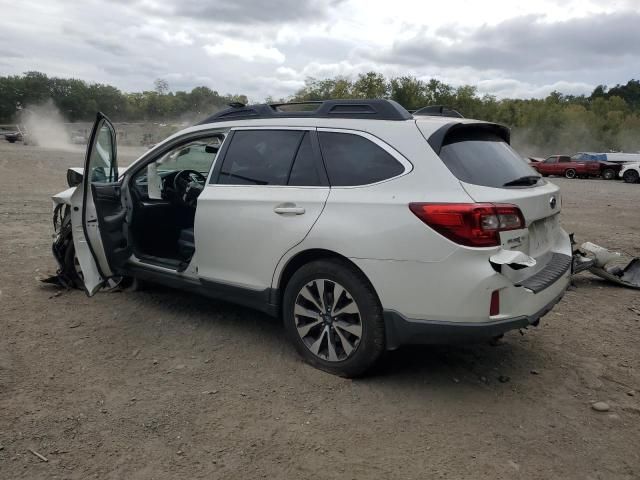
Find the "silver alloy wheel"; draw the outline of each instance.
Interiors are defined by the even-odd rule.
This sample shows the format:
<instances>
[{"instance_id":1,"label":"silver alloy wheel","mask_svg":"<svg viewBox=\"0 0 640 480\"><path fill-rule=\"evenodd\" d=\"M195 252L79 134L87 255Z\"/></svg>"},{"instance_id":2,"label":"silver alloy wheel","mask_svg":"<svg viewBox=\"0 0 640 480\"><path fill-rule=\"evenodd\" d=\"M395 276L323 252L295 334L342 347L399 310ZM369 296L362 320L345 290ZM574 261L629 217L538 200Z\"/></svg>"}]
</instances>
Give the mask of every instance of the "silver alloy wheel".
<instances>
[{"instance_id":1,"label":"silver alloy wheel","mask_svg":"<svg viewBox=\"0 0 640 480\"><path fill-rule=\"evenodd\" d=\"M350 357L357 349L362 336L362 322L359 308L350 293L341 285L334 281L326 279L316 279L303 286L296 298L294 309L294 316L296 329L303 342L312 353L323 360L332 362L343 361Z\"/></svg>"}]
</instances>

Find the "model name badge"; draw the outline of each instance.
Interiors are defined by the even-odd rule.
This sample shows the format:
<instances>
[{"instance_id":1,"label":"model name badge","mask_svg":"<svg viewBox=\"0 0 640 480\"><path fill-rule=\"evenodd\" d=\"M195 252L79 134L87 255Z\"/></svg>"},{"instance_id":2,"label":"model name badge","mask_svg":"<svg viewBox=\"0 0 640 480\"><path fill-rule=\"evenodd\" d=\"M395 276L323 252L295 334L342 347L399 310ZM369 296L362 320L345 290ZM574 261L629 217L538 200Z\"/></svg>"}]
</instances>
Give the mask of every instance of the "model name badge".
<instances>
[{"instance_id":1,"label":"model name badge","mask_svg":"<svg viewBox=\"0 0 640 480\"><path fill-rule=\"evenodd\" d=\"M513 237L515 238L511 238L506 241L507 245L511 247L516 246L520 246L524 240L523 237Z\"/></svg>"}]
</instances>

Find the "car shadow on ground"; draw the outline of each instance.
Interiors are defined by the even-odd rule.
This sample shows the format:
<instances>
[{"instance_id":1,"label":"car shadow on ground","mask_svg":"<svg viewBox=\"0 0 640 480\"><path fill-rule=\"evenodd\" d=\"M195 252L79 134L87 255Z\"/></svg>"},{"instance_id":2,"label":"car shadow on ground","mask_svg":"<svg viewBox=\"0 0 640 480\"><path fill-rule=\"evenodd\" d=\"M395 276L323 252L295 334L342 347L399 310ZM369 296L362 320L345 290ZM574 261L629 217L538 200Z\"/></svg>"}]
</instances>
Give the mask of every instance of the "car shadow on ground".
<instances>
[{"instance_id":1,"label":"car shadow on ground","mask_svg":"<svg viewBox=\"0 0 640 480\"><path fill-rule=\"evenodd\" d=\"M364 378L370 381L397 376L422 377L426 375L433 377L445 376L448 381L469 376L486 383L503 379L514 372L512 366L522 363L523 357L527 357L525 364L531 366L523 369L523 374L529 375L539 361L539 355L525 338L527 331L523 329L523 336L516 329L497 342L483 341L471 344L453 345L410 345L386 353L381 360ZM280 352L287 341L281 320L251 309L185 292L154 285L146 287L139 295L168 296L170 302L178 304L187 318L196 319L204 318L209 325L225 326L231 336L238 334L238 338L249 337L260 337L260 342ZM292 360L298 359L290 346Z\"/></svg>"},{"instance_id":2,"label":"car shadow on ground","mask_svg":"<svg viewBox=\"0 0 640 480\"><path fill-rule=\"evenodd\" d=\"M417 377L428 378L429 382L447 384L470 381L479 385L488 385L492 383L507 383L515 376L528 376L543 362L542 355L527 338L527 332L523 330L523 335L514 330L497 342L487 340L472 344L404 346L395 351L385 352L380 362L358 381L373 384L378 383L413 381ZM302 362L286 338L281 320L251 309L185 292L154 285L145 286L141 291L123 294L132 296L133 301L142 301L148 309L157 307L166 312L180 311L180 321L212 329L222 328L228 341L234 343L250 339L280 357L284 351L288 352L283 360L287 362Z\"/></svg>"}]
</instances>

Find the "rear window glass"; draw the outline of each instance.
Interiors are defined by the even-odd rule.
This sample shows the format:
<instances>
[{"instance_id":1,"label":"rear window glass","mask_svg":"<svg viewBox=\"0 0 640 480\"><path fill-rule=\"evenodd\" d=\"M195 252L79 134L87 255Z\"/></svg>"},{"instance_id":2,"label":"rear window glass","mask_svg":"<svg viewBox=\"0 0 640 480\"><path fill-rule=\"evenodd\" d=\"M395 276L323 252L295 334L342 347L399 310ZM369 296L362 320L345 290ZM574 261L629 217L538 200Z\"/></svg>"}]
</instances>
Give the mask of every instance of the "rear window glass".
<instances>
[{"instance_id":1,"label":"rear window glass","mask_svg":"<svg viewBox=\"0 0 640 480\"><path fill-rule=\"evenodd\" d=\"M352 134L329 132L319 132L322 155L325 163L331 186L345 186L368 185L400 175L404 172L404 167L393 157L380 147L364 137Z\"/></svg>"},{"instance_id":2,"label":"rear window glass","mask_svg":"<svg viewBox=\"0 0 640 480\"><path fill-rule=\"evenodd\" d=\"M458 135L455 142L446 144L441 148L440 157L452 173L460 180L467 183L484 186L500 188L519 179L540 175L530 167L528 163L497 135L486 134L466 137Z\"/></svg>"}]
</instances>

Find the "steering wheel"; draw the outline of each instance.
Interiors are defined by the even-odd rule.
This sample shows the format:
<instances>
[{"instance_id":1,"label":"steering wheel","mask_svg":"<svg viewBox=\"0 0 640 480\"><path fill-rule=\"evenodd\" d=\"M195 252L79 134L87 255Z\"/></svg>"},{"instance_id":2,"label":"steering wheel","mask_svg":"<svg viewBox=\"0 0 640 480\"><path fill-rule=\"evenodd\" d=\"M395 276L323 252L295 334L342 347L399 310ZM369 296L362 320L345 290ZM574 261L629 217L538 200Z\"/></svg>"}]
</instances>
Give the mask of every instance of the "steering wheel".
<instances>
[{"instance_id":1,"label":"steering wheel","mask_svg":"<svg viewBox=\"0 0 640 480\"><path fill-rule=\"evenodd\" d=\"M181 170L174 176L173 183L173 188L176 194L176 200L188 207L195 207L197 198L201 192L206 181L206 179L200 172L193 170Z\"/></svg>"}]
</instances>

